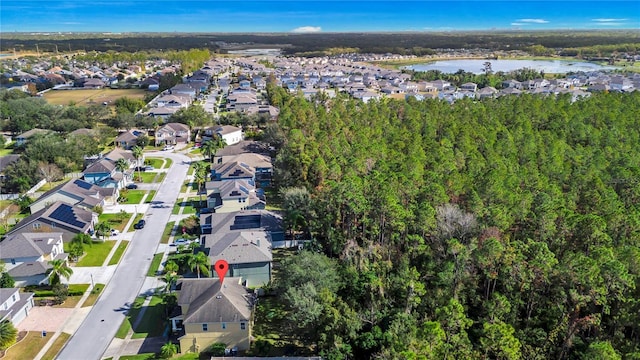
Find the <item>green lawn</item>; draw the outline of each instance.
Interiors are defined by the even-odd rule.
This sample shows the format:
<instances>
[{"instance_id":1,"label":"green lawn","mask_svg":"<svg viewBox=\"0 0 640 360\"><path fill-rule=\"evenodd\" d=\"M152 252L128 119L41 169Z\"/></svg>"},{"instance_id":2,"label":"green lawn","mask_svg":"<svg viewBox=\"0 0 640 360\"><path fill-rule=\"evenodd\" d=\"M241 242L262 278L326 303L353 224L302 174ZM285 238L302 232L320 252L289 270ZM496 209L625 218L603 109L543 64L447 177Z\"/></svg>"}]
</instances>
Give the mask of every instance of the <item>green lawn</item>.
<instances>
[{"instance_id":1,"label":"green lawn","mask_svg":"<svg viewBox=\"0 0 640 360\"><path fill-rule=\"evenodd\" d=\"M113 229L117 229L121 232L123 232L126 225L128 221L133 214L124 212L126 213L108 213L110 214L104 213L99 216L98 220L100 223L103 222L108 221Z\"/></svg>"},{"instance_id":2,"label":"green lawn","mask_svg":"<svg viewBox=\"0 0 640 360\"><path fill-rule=\"evenodd\" d=\"M152 360L157 359L156 354L152 353L146 353L142 354L130 355L120 356L119 359L124 360Z\"/></svg>"},{"instance_id":3,"label":"green lawn","mask_svg":"<svg viewBox=\"0 0 640 360\"><path fill-rule=\"evenodd\" d=\"M121 198L125 198L126 200L120 203L125 204L139 204L141 201L146 192L145 190L122 190L120 193Z\"/></svg>"},{"instance_id":4,"label":"green lawn","mask_svg":"<svg viewBox=\"0 0 640 360\"><path fill-rule=\"evenodd\" d=\"M151 202L155 196L157 191L155 190L150 190L145 200L145 203L151 203Z\"/></svg>"},{"instance_id":5,"label":"green lawn","mask_svg":"<svg viewBox=\"0 0 640 360\"><path fill-rule=\"evenodd\" d=\"M166 327L165 314L165 307L162 303L162 298L158 296L153 296L143 316L142 320L134 330L133 339L142 338L162 336Z\"/></svg>"},{"instance_id":6,"label":"green lawn","mask_svg":"<svg viewBox=\"0 0 640 360\"><path fill-rule=\"evenodd\" d=\"M161 240L161 243L166 244L167 244L172 231L175 225L175 222L169 222L165 227Z\"/></svg>"},{"instance_id":7,"label":"green lawn","mask_svg":"<svg viewBox=\"0 0 640 360\"><path fill-rule=\"evenodd\" d=\"M166 173L164 172L160 173L158 173L158 175L155 180L154 182L159 183L163 181L166 176Z\"/></svg>"},{"instance_id":8,"label":"green lawn","mask_svg":"<svg viewBox=\"0 0 640 360\"><path fill-rule=\"evenodd\" d=\"M132 338L141 338L162 336L165 329L165 312L161 297L153 296L150 301L142 319L134 330ZM125 319L116 334L116 337L123 339L132 327L141 311L145 298L143 297L137 297L129 310Z\"/></svg>"},{"instance_id":9,"label":"green lawn","mask_svg":"<svg viewBox=\"0 0 640 360\"><path fill-rule=\"evenodd\" d=\"M153 183L156 176L156 173L152 172L141 172L140 175L140 179L137 180L140 181L144 183ZM137 173L136 175L135 174L136 178L138 177Z\"/></svg>"},{"instance_id":10,"label":"green lawn","mask_svg":"<svg viewBox=\"0 0 640 360\"><path fill-rule=\"evenodd\" d=\"M2 357L2 360L15 360L34 359L38 353L44 346L50 338L48 337L42 337L41 331L30 331L25 338L15 345L9 349L7 351L4 357Z\"/></svg>"},{"instance_id":11,"label":"green lawn","mask_svg":"<svg viewBox=\"0 0 640 360\"><path fill-rule=\"evenodd\" d=\"M72 335L62 332L49 349L43 356L41 359L44 360L53 360L63 347L71 336Z\"/></svg>"},{"instance_id":12,"label":"green lawn","mask_svg":"<svg viewBox=\"0 0 640 360\"><path fill-rule=\"evenodd\" d=\"M165 159L165 163L163 167L163 168L167 169L171 167L172 163L172 159L167 158Z\"/></svg>"},{"instance_id":13,"label":"green lawn","mask_svg":"<svg viewBox=\"0 0 640 360\"><path fill-rule=\"evenodd\" d=\"M4 148L0 149L0 156L5 156L9 155L13 153L13 149L9 148Z\"/></svg>"},{"instance_id":14,"label":"green lawn","mask_svg":"<svg viewBox=\"0 0 640 360\"><path fill-rule=\"evenodd\" d=\"M164 160L160 158L146 158L145 160L145 164L153 166L155 169L159 169L163 168Z\"/></svg>"},{"instance_id":15,"label":"green lawn","mask_svg":"<svg viewBox=\"0 0 640 360\"><path fill-rule=\"evenodd\" d=\"M180 207L184 207L183 208L182 214L195 214L198 202L196 201L195 203L191 201L183 201L176 203L173 210L172 211L173 214L179 214L179 211ZM203 198L203 202L204 204L204 200Z\"/></svg>"},{"instance_id":16,"label":"green lawn","mask_svg":"<svg viewBox=\"0 0 640 360\"><path fill-rule=\"evenodd\" d=\"M131 223L134 224L135 224L144 217L144 214L142 213L138 213L135 218L133 222Z\"/></svg>"},{"instance_id":17,"label":"green lawn","mask_svg":"<svg viewBox=\"0 0 640 360\"><path fill-rule=\"evenodd\" d=\"M90 294L82 305L82 307L86 307L94 305L105 286L104 284L96 283L98 284L94 284L94 287Z\"/></svg>"},{"instance_id":18,"label":"green lawn","mask_svg":"<svg viewBox=\"0 0 640 360\"><path fill-rule=\"evenodd\" d=\"M91 245L85 245L85 254L78 262L76 266L80 267L101 266L104 262L106 258L117 241L106 241L104 242L95 242Z\"/></svg>"},{"instance_id":19,"label":"green lawn","mask_svg":"<svg viewBox=\"0 0 640 360\"><path fill-rule=\"evenodd\" d=\"M162 260L164 253L156 253L153 258L148 271L147 276L152 277L157 276L157 272Z\"/></svg>"},{"instance_id":20,"label":"green lawn","mask_svg":"<svg viewBox=\"0 0 640 360\"><path fill-rule=\"evenodd\" d=\"M121 258L129 243L128 241L121 241L113 255L110 260L108 265L114 265L118 264Z\"/></svg>"}]
</instances>

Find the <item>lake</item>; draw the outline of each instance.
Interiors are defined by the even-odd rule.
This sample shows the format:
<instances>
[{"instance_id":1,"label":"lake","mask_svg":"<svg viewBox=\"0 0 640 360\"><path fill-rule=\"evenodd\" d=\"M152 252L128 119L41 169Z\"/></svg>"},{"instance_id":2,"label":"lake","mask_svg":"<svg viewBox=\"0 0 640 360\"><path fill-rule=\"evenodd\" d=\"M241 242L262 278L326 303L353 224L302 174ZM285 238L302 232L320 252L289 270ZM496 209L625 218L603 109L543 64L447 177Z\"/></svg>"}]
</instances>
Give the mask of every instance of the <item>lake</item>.
<instances>
[{"instance_id":1,"label":"lake","mask_svg":"<svg viewBox=\"0 0 640 360\"><path fill-rule=\"evenodd\" d=\"M480 60L466 59L468 60L444 60L428 63L411 65L403 67L410 70L421 71L438 70L444 73L454 73L461 69L467 72L478 74L483 73L483 64L487 61L491 63L492 70L496 72L500 71L504 72L508 72L524 68L528 68L547 73L563 73L585 71L583 72L602 70L612 70L617 68L612 66L604 66L592 63L575 61L561 60Z\"/></svg>"}]
</instances>

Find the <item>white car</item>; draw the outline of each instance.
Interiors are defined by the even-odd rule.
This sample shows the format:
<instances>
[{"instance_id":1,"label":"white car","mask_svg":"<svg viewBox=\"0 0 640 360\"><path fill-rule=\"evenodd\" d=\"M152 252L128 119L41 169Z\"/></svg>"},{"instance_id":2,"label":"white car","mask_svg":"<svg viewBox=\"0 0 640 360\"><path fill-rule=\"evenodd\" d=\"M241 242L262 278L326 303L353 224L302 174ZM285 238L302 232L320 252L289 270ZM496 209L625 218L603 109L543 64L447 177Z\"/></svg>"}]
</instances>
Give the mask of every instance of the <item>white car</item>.
<instances>
[{"instance_id":1,"label":"white car","mask_svg":"<svg viewBox=\"0 0 640 360\"><path fill-rule=\"evenodd\" d=\"M181 238L176 240L169 246L176 246L185 245L189 245L192 241L187 239Z\"/></svg>"},{"instance_id":2,"label":"white car","mask_svg":"<svg viewBox=\"0 0 640 360\"><path fill-rule=\"evenodd\" d=\"M110 230L111 236L116 236L120 234L119 230L113 229Z\"/></svg>"},{"instance_id":3,"label":"white car","mask_svg":"<svg viewBox=\"0 0 640 360\"><path fill-rule=\"evenodd\" d=\"M165 145L163 149L164 150L166 151L174 149L174 146L172 145Z\"/></svg>"}]
</instances>

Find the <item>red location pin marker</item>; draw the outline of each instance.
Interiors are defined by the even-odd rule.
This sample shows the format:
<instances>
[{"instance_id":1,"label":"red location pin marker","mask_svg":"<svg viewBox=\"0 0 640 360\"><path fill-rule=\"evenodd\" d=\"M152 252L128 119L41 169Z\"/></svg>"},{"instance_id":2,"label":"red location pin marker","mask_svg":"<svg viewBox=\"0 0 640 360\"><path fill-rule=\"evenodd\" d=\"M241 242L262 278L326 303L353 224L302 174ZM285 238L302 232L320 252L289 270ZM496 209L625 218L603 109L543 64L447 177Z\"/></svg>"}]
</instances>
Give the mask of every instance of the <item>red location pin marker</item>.
<instances>
[{"instance_id":1,"label":"red location pin marker","mask_svg":"<svg viewBox=\"0 0 640 360\"><path fill-rule=\"evenodd\" d=\"M217 274L220 279L220 284L222 285L225 276L228 270L229 266L227 261L221 259L216 262L214 266L215 270Z\"/></svg>"}]
</instances>

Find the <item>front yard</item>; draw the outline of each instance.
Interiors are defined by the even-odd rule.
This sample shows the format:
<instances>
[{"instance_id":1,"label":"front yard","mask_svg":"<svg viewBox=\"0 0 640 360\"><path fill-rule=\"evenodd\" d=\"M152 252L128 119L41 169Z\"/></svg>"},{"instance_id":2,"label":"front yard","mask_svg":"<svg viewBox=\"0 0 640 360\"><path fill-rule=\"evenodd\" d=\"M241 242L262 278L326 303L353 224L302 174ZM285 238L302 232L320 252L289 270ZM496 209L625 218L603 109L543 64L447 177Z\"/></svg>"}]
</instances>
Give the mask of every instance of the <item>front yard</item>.
<instances>
[{"instance_id":1,"label":"front yard","mask_svg":"<svg viewBox=\"0 0 640 360\"><path fill-rule=\"evenodd\" d=\"M142 318L133 330L132 339L141 338L162 336L166 328L165 313L165 307L162 303L161 297L153 295L145 311ZM115 335L118 338L124 339L129 331L136 322L139 314L141 313L145 299L144 297L137 297L129 310L125 319Z\"/></svg>"},{"instance_id":2,"label":"front yard","mask_svg":"<svg viewBox=\"0 0 640 360\"><path fill-rule=\"evenodd\" d=\"M110 223L112 228L117 230L123 232L126 225L128 221L133 214L124 212L117 213L104 213L98 216L98 223L106 222L105 221Z\"/></svg>"},{"instance_id":3,"label":"front yard","mask_svg":"<svg viewBox=\"0 0 640 360\"><path fill-rule=\"evenodd\" d=\"M85 254L83 256L76 264L77 267L81 267L102 266L105 260L112 249L116 242L117 241L112 240L110 241L98 242L94 242L90 245L84 245Z\"/></svg>"},{"instance_id":4,"label":"front yard","mask_svg":"<svg viewBox=\"0 0 640 360\"><path fill-rule=\"evenodd\" d=\"M133 190L123 189L122 191L121 189L119 203L124 204L139 204L146 193L146 191L144 190Z\"/></svg>"}]
</instances>

